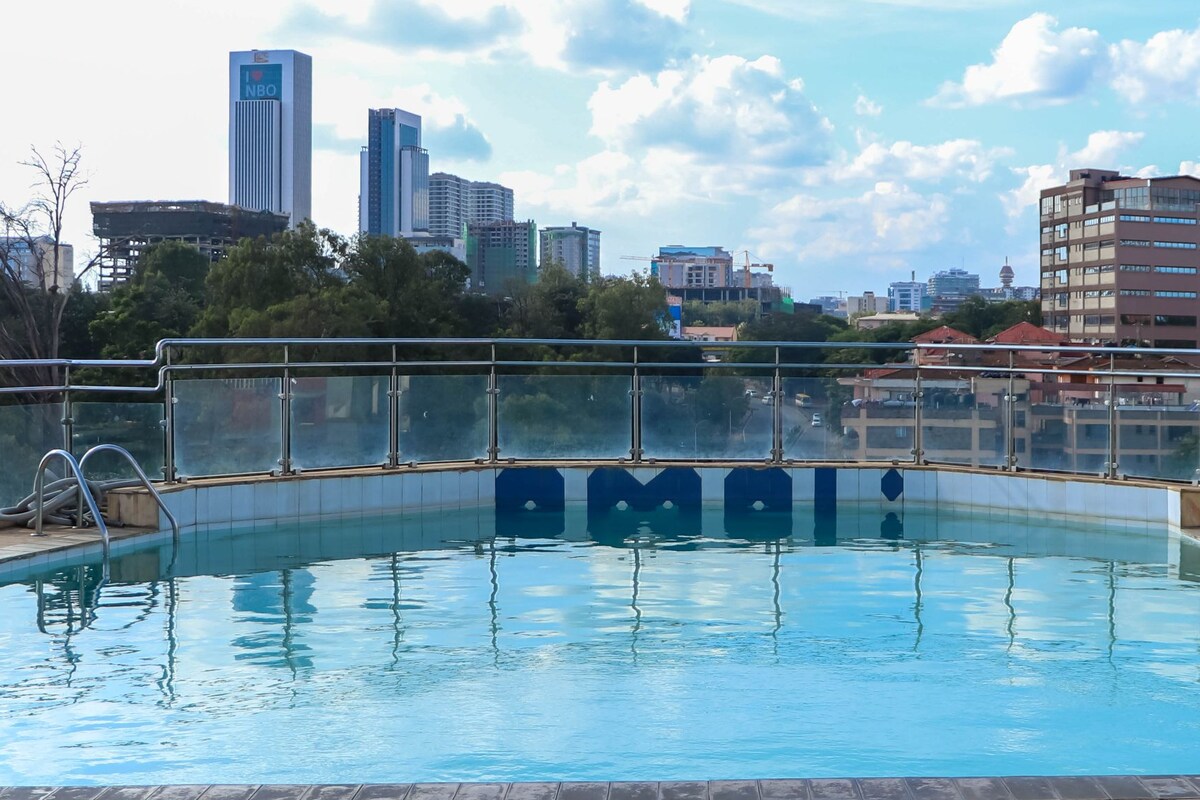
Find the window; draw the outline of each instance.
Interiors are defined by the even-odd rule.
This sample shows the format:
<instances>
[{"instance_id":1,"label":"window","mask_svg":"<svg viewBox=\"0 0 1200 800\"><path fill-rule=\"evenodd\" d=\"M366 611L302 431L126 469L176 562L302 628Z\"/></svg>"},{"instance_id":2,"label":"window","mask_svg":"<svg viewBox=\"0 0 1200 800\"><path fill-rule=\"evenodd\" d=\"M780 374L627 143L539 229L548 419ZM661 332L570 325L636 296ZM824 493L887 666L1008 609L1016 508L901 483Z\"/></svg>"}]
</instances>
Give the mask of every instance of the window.
<instances>
[{"instance_id":1,"label":"window","mask_svg":"<svg viewBox=\"0 0 1200 800\"><path fill-rule=\"evenodd\" d=\"M1156 290L1155 296L1159 298L1186 299L1197 299L1197 292L1193 291Z\"/></svg>"},{"instance_id":2,"label":"window","mask_svg":"<svg viewBox=\"0 0 1200 800\"><path fill-rule=\"evenodd\" d=\"M1194 316L1182 315L1155 315L1155 326L1172 326L1195 327L1198 319Z\"/></svg>"},{"instance_id":3,"label":"window","mask_svg":"<svg viewBox=\"0 0 1200 800\"><path fill-rule=\"evenodd\" d=\"M1147 215L1121 214L1119 219L1124 222L1151 222L1151 217Z\"/></svg>"},{"instance_id":4,"label":"window","mask_svg":"<svg viewBox=\"0 0 1200 800\"><path fill-rule=\"evenodd\" d=\"M1158 273L1171 274L1186 274L1193 275L1197 274L1197 267L1157 266L1156 266L1154 271Z\"/></svg>"},{"instance_id":5,"label":"window","mask_svg":"<svg viewBox=\"0 0 1200 800\"><path fill-rule=\"evenodd\" d=\"M1061 223L1055 226L1054 230L1057 237L1066 237L1068 233L1068 227L1067 223Z\"/></svg>"},{"instance_id":6,"label":"window","mask_svg":"<svg viewBox=\"0 0 1200 800\"><path fill-rule=\"evenodd\" d=\"M1182 242L1160 241L1155 241L1154 246L1158 248L1173 249L1186 249L1193 250L1197 249L1197 243L1193 242Z\"/></svg>"},{"instance_id":7,"label":"window","mask_svg":"<svg viewBox=\"0 0 1200 800\"><path fill-rule=\"evenodd\" d=\"M1068 256L1068 248L1065 246L1061 246L1056 248L1055 249L1055 255L1058 259L1063 261L1067 260Z\"/></svg>"},{"instance_id":8,"label":"window","mask_svg":"<svg viewBox=\"0 0 1200 800\"><path fill-rule=\"evenodd\" d=\"M1123 246L1136 247L1147 247L1151 246L1151 241L1145 240L1121 239L1119 243Z\"/></svg>"},{"instance_id":9,"label":"window","mask_svg":"<svg viewBox=\"0 0 1200 800\"><path fill-rule=\"evenodd\" d=\"M1092 299L1104 297L1113 297L1113 290L1109 289L1103 290L1088 290L1083 293L1084 298Z\"/></svg>"},{"instance_id":10,"label":"window","mask_svg":"<svg viewBox=\"0 0 1200 800\"><path fill-rule=\"evenodd\" d=\"M1142 289L1123 289L1119 291L1121 296L1151 296L1151 291ZM1135 324L1133 323L1125 323L1128 324Z\"/></svg>"},{"instance_id":11,"label":"window","mask_svg":"<svg viewBox=\"0 0 1200 800\"><path fill-rule=\"evenodd\" d=\"M1121 271L1136 272L1151 272L1153 268L1149 265L1143 265L1123 264L1119 266Z\"/></svg>"},{"instance_id":12,"label":"window","mask_svg":"<svg viewBox=\"0 0 1200 800\"><path fill-rule=\"evenodd\" d=\"M1198 221L1194 218L1162 216L1153 216L1153 222L1163 224L1196 225Z\"/></svg>"},{"instance_id":13,"label":"window","mask_svg":"<svg viewBox=\"0 0 1200 800\"><path fill-rule=\"evenodd\" d=\"M1151 325L1152 319L1150 315L1138 314L1123 314L1120 316L1121 324L1126 325ZM1124 290L1121 294L1125 294Z\"/></svg>"},{"instance_id":14,"label":"window","mask_svg":"<svg viewBox=\"0 0 1200 800\"><path fill-rule=\"evenodd\" d=\"M1084 323L1086 327L1090 327L1099 326L1100 322L1100 317L1097 315L1086 315L1084 318Z\"/></svg>"}]
</instances>

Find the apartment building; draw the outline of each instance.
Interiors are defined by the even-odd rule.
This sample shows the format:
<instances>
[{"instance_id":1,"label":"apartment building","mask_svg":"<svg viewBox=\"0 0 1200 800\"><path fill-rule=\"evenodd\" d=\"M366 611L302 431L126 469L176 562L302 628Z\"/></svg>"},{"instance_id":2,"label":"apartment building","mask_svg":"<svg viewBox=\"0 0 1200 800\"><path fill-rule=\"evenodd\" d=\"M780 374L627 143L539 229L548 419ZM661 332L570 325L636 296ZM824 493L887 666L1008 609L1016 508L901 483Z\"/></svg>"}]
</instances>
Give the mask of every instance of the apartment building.
<instances>
[{"instance_id":1,"label":"apartment building","mask_svg":"<svg viewBox=\"0 0 1200 800\"><path fill-rule=\"evenodd\" d=\"M1041 296L1045 326L1077 342L1131 344L1159 347L1195 348L1200 340L1197 300L1200 292L1200 230L1196 205L1200 202L1200 179L1189 176L1146 178L1124 176L1111 170L1072 169L1067 183L1040 192Z\"/></svg>"}]
</instances>

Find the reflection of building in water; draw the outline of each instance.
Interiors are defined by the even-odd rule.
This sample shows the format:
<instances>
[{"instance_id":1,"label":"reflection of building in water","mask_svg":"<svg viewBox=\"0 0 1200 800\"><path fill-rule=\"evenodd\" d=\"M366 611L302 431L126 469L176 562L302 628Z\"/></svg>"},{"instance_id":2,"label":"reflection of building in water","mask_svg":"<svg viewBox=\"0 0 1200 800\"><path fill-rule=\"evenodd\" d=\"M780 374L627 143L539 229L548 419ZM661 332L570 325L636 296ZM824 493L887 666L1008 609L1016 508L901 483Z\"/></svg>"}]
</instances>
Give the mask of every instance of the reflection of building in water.
<instances>
[{"instance_id":1,"label":"reflection of building in water","mask_svg":"<svg viewBox=\"0 0 1200 800\"><path fill-rule=\"evenodd\" d=\"M268 666L284 666L293 670L312 667L313 663L305 653L311 648L297 641L296 626L310 623L317 610L312 603L314 578L309 570L298 569L250 574L233 580L231 605L234 611L253 618L245 621L259 624L254 632L237 637L232 641L233 647L248 651L237 658L258 661Z\"/></svg>"}]
</instances>

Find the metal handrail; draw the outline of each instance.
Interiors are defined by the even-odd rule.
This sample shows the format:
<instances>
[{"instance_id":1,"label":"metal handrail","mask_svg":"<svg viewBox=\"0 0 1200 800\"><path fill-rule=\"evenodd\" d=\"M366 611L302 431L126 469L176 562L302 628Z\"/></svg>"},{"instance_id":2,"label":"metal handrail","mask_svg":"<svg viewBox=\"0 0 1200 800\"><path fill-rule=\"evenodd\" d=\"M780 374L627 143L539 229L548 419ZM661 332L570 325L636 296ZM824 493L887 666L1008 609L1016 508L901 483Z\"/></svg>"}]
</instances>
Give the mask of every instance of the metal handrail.
<instances>
[{"instance_id":1,"label":"metal handrail","mask_svg":"<svg viewBox=\"0 0 1200 800\"><path fill-rule=\"evenodd\" d=\"M77 527L82 527L84 501L92 514L100 531L105 557L107 557L109 546L109 532L84 476L80 464L70 452L62 449L52 449L42 457L37 470L34 486L34 502L36 506L36 519L35 536L44 536L43 512L44 502L44 480L46 467L53 458L60 457L67 462L77 481L81 500L78 508Z\"/></svg>"},{"instance_id":2,"label":"metal handrail","mask_svg":"<svg viewBox=\"0 0 1200 800\"><path fill-rule=\"evenodd\" d=\"M174 543L178 544L180 533L180 527L175 517L163 500L161 495L153 486L145 473L128 450L114 444L99 444L87 450L78 463L81 472L90 458L97 453L106 452L112 452L121 455L132 467L138 479L165 515L172 527Z\"/></svg>"}]
</instances>

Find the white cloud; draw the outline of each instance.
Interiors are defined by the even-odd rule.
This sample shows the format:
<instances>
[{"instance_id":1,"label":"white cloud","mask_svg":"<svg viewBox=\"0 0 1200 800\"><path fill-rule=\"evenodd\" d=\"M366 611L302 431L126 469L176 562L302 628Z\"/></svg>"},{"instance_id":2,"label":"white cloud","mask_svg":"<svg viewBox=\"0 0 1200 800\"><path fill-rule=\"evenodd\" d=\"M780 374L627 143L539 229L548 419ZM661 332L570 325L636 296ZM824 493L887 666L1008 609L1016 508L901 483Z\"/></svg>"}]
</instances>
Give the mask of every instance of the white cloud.
<instances>
[{"instance_id":1,"label":"white cloud","mask_svg":"<svg viewBox=\"0 0 1200 800\"><path fill-rule=\"evenodd\" d=\"M883 107L864 95L860 94L857 98L854 104L854 110L857 115L876 117L881 115L883 111Z\"/></svg>"},{"instance_id":2,"label":"white cloud","mask_svg":"<svg viewBox=\"0 0 1200 800\"><path fill-rule=\"evenodd\" d=\"M833 261L843 257L872 255L887 256L922 250L944 239L950 205L946 197L940 194L925 196L900 183L883 181L858 196L842 197L800 193L771 208L764 216L765 224L749 233L757 242L754 251L762 257L776 258L780 255L790 255L801 261Z\"/></svg>"},{"instance_id":3,"label":"white cloud","mask_svg":"<svg viewBox=\"0 0 1200 800\"><path fill-rule=\"evenodd\" d=\"M688 16L691 4L690 0L637 0L640 4L661 15L679 22L684 22Z\"/></svg>"},{"instance_id":4,"label":"white cloud","mask_svg":"<svg viewBox=\"0 0 1200 800\"><path fill-rule=\"evenodd\" d=\"M864 143L859 154L849 161L831 166L827 169L814 171L807 181L813 184L828 180L870 179L874 181L903 179L913 181L936 182L952 178L978 183L986 180L991 176L996 160L1012 155L1008 148L987 148L978 140L956 139L930 145L920 145L907 141L899 141L889 144L874 142Z\"/></svg>"},{"instance_id":5,"label":"white cloud","mask_svg":"<svg viewBox=\"0 0 1200 800\"><path fill-rule=\"evenodd\" d=\"M1021 178L1021 184L1014 189L1002 194L1000 200L1010 220L1016 219L1028 208L1037 204L1041 190L1063 183L1068 179L1070 170L1092 167L1103 169L1117 169L1117 160L1125 150L1140 144L1146 134L1139 132L1107 130L1093 132L1083 147L1075 151L1067 151L1065 147L1060 147L1056 163L1032 165L1012 169L1013 174Z\"/></svg>"},{"instance_id":6,"label":"white cloud","mask_svg":"<svg viewBox=\"0 0 1200 800\"><path fill-rule=\"evenodd\" d=\"M737 56L728 55L716 57L696 56L680 66L660 71L656 76L638 75L616 86L604 81L588 101L593 120L591 132L610 146L622 149L664 147L726 160L730 164L768 164L783 166L818 163L827 156L832 126L803 94L803 82L786 78L780 60L767 54L753 61Z\"/></svg>"},{"instance_id":7,"label":"white cloud","mask_svg":"<svg viewBox=\"0 0 1200 800\"><path fill-rule=\"evenodd\" d=\"M1050 104L1066 102L1080 94L1109 67L1109 55L1097 31L1085 28L1070 28L1059 32L1057 19L1040 11L1016 23L993 53L992 63L968 66L960 82L946 82L932 100L931 104L955 107L976 106L999 101L1033 104Z\"/></svg>"},{"instance_id":8,"label":"white cloud","mask_svg":"<svg viewBox=\"0 0 1200 800\"><path fill-rule=\"evenodd\" d=\"M1126 40L1111 47L1111 56L1114 66L1113 88L1127 100L1134 103L1200 99L1200 27L1191 31L1173 30L1157 33L1144 43Z\"/></svg>"},{"instance_id":9,"label":"white cloud","mask_svg":"<svg viewBox=\"0 0 1200 800\"><path fill-rule=\"evenodd\" d=\"M1181 161L1178 171L1178 175L1190 175L1200 177L1200 162L1189 160Z\"/></svg>"}]
</instances>

